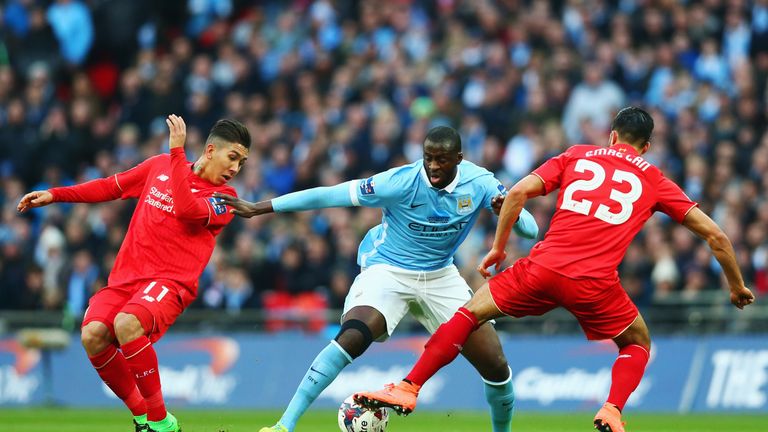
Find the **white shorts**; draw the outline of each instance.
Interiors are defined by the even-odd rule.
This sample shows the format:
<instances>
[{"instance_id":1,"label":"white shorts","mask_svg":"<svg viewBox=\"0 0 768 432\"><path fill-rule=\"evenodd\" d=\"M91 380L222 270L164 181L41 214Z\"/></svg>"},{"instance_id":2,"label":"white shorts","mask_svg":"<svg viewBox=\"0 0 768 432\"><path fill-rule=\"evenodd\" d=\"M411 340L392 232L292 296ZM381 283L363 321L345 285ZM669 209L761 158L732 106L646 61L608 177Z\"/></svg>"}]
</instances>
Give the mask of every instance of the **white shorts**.
<instances>
[{"instance_id":1,"label":"white shorts","mask_svg":"<svg viewBox=\"0 0 768 432\"><path fill-rule=\"evenodd\" d=\"M383 340L390 336L404 316L409 312L432 334L439 326L450 319L458 309L469 301L473 292L454 265L433 271L411 271L384 264L377 264L364 269L355 279L345 300L343 315L356 306L371 306L386 318L387 334L378 340Z\"/></svg>"}]
</instances>

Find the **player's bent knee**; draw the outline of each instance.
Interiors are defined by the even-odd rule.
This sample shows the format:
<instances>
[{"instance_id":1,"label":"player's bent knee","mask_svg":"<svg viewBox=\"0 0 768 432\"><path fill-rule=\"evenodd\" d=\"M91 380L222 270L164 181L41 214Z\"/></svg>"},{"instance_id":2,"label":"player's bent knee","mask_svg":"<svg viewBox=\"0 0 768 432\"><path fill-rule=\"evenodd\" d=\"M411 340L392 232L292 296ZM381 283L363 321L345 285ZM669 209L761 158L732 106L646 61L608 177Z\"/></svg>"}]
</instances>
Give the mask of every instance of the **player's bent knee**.
<instances>
[{"instance_id":1,"label":"player's bent knee","mask_svg":"<svg viewBox=\"0 0 768 432\"><path fill-rule=\"evenodd\" d=\"M115 333L120 344L124 344L133 341L146 333L142 325L140 318L130 311L131 312L119 312L115 318L114 325Z\"/></svg>"},{"instance_id":2,"label":"player's bent knee","mask_svg":"<svg viewBox=\"0 0 768 432\"><path fill-rule=\"evenodd\" d=\"M105 324L97 321L92 321L81 328L81 342L86 351L90 355L94 355L106 348L112 341L112 337L109 330Z\"/></svg>"},{"instance_id":3,"label":"player's bent knee","mask_svg":"<svg viewBox=\"0 0 768 432\"><path fill-rule=\"evenodd\" d=\"M614 340L617 345L620 348L630 345L638 345L649 351L651 347L651 340L649 332L645 325L631 326L624 332Z\"/></svg>"},{"instance_id":4,"label":"player's bent knee","mask_svg":"<svg viewBox=\"0 0 768 432\"><path fill-rule=\"evenodd\" d=\"M337 335L334 340L354 359L358 357L364 353L373 341L373 336L371 330L363 321L355 319L349 319L343 323Z\"/></svg>"},{"instance_id":5,"label":"player's bent knee","mask_svg":"<svg viewBox=\"0 0 768 432\"><path fill-rule=\"evenodd\" d=\"M511 370L506 358L502 355L498 356L495 356L487 362L482 375L486 380L494 382L505 382L511 375Z\"/></svg>"}]
</instances>

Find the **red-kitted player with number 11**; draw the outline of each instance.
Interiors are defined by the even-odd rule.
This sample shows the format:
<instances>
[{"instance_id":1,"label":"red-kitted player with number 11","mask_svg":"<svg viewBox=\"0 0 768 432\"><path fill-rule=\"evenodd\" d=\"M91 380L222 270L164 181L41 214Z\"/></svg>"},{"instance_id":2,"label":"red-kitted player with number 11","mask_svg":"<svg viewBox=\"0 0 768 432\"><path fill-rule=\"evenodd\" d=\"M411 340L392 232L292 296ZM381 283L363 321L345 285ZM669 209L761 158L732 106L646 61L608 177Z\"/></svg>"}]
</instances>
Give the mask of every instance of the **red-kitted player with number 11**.
<instances>
[{"instance_id":1,"label":"red-kitted player with number 11","mask_svg":"<svg viewBox=\"0 0 768 432\"><path fill-rule=\"evenodd\" d=\"M161 389L157 358L153 345L197 295L198 279L213 252L216 237L234 217L213 193L235 194L235 190L226 184L238 173L248 156L251 139L247 128L237 121L225 119L217 122L210 131L203 153L195 163L188 163L185 154L186 126L182 118L173 114L168 117L170 154L157 155L124 172L73 186L30 192L23 197L17 207L20 212L58 202L79 202L94 203L119 199L138 198L135 210L105 287L94 294L84 315L81 333L82 342L91 363L101 378L133 413L136 432L177 432L181 429L174 416L166 411Z\"/></svg>"}]
</instances>

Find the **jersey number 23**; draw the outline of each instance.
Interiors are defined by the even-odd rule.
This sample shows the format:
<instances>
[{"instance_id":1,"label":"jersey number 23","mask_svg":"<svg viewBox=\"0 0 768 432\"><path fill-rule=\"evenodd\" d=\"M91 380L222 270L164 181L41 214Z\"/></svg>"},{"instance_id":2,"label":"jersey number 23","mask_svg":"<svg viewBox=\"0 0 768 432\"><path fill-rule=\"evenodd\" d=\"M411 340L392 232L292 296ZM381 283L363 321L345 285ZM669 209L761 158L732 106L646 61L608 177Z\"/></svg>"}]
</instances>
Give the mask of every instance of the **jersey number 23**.
<instances>
[{"instance_id":1,"label":"jersey number 23","mask_svg":"<svg viewBox=\"0 0 768 432\"><path fill-rule=\"evenodd\" d=\"M616 183L627 183L631 186L628 192L621 192L615 189L610 189L609 199L619 203L621 207L617 213L611 212L610 207L604 204L598 205L593 216L612 225L619 225L625 222L631 217L633 210L633 204L642 196L642 184L639 178L633 173L617 169L613 172L611 180ZM580 158L575 165L575 171L580 173L591 172L594 176L589 180L583 179L574 181L565 188L560 208L589 216L593 206L593 201L586 199L576 200L572 198L576 191L592 191L599 188L606 181L606 170L596 162Z\"/></svg>"}]
</instances>

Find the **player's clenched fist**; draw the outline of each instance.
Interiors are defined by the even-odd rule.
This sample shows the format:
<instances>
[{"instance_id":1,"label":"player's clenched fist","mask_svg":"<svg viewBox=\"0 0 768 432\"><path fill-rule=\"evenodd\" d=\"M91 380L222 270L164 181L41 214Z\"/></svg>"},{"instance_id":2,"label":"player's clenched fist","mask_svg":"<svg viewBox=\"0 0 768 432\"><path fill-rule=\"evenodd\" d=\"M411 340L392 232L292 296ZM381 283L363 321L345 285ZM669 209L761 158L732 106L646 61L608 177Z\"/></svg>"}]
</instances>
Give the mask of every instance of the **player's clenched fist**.
<instances>
[{"instance_id":1,"label":"player's clenched fist","mask_svg":"<svg viewBox=\"0 0 768 432\"><path fill-rule=\"evenodd\" d=\"M494 197L493 197L491 201L491 206L493 211L497 216L499 215L504 202L505 196L503 195L498 195Z\"/></svg>"},{"instance_id":2,"label":"player's clenched fist","mask_svg":"<svg viewBox=\"0 0 768 432\"><path fill-rule=\"evenodd\" d=\"M742 286L735 289L731 289L730 299L732 304L738 308L742 309L746 306L753 303L755 299L754 294L747 287Z\"/></svg>"},{"instance_id":3,"label":"player's clenched fist","mask_svg":"<svg viewBox=\"0 0 768 432\"><path fill-rule=\"evenodd\" d=\"M17 206L17 211L22 212L22 213L28 209L47 205L53 202L53 196L49 191L45 190L46 191L34 191L24 195Z\"/></svg>"},{"instance_id":4,"label":"player's clenched fist","mask_svg":"<svg viewBox=\"0 0 768 432\"><path fill-rule=\"evenodd\" d=\"M169 148L183 148L185 143L186 137L186 125L184 121L181 117L174 114L170 114L166 120L167 125L168 124L170 132L169 144Z\"/></svg>"}]
</instances>

